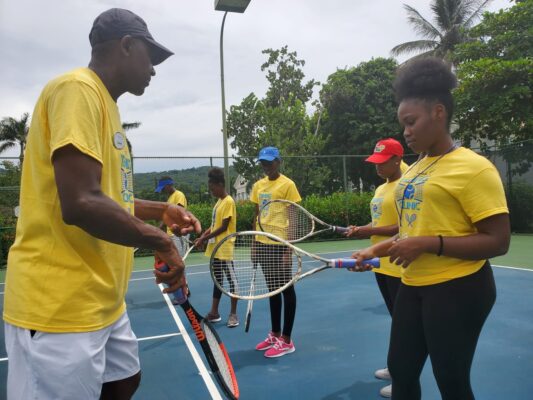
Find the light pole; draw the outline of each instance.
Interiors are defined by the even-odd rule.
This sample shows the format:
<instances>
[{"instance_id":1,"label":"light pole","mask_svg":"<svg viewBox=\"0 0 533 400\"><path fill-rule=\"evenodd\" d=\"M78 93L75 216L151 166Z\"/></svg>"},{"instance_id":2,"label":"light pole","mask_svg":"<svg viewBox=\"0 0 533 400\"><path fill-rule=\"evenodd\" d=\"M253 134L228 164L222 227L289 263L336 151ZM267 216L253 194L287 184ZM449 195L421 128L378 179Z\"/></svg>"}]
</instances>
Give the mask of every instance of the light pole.
<instances>
[{"instance_id":1,"label":"light pole","mask_svg":"<svg viewBox=\"0 0 533 400\"><path fill-rule=\"evenodd\" d=\"M223 36L226 17L228 12L234 12L243 13L247 7L251 0L215 0L215 10L220 11L224 11L220 34L220 66L221 78L222 122L223 140L224 162L225 188L228 194L230 194L230 180L229 171L228 148L227 124L225 100L224 68L223 49Z\"/></svg>"}]
</instances>

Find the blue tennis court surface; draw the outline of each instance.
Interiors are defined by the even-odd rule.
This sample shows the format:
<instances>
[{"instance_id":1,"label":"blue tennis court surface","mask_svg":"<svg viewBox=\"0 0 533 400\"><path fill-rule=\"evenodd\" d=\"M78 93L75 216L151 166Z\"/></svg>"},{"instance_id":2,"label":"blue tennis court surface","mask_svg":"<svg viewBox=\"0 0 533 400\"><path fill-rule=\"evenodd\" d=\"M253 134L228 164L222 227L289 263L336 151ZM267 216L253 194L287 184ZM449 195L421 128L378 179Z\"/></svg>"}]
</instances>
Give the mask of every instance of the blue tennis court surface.
<instances>
[{"instance_id":1,"label":"blue tennis court surface","mask_svg":"<svg viewBox=\"0 0 533 400\"><path fill-rule=\"evenodd\" d=\"M388 383L374 379L373 372L385 366L390 320L376 285L373 273L351 273L340 270L328 270L299 282L296 288L298 296L297 313L293 337L297 352L277 359L266 359L262 353L254 350L256 343L263 339L269 330L268 300L255 301L250 333L245 333L243 322L247 302L239 302L240 327L230 329L224 325L229 311L229 298L223 297L220 309L223 320L216 327L230 354L238 379L242 399L316 399L331 400L354 399L379 399L379 389ZM151 270L134 272L127 297L128 309L133 328L139 339L143 379L135 399L200 399L221 398L209 375L200 373L194 358L197 350L203 362L203 355L180 307L176 308L196 350L191 351L153 280ZM474 391L478 399L491 400L533 398L533 300L533 271L495 267L498 295L496 304L482 332L475 358L472 373ZM188 270L188 280L192 293L191 303L200 313L207 313L211 303L212 282L206 265L193 265ZM440 399L428 359L422 377L423 399ZM5 388L7 369L5 349L0 345L0 399L6 399ZM330 257L348 256L345 252L326 255ZM3 342L3 328L0 332L0 341Z\"/></svg>"}]
</instances>

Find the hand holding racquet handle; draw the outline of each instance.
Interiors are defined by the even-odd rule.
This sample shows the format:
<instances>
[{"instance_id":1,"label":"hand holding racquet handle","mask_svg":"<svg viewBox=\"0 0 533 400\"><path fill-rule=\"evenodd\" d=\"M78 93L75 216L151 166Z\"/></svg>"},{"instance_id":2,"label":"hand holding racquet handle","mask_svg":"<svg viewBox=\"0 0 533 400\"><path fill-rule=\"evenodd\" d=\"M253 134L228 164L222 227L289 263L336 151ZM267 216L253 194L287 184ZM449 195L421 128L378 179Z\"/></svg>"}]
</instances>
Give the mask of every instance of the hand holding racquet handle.
<instances>
[{"instance_id":1,"label":"hand holding racquet handle","mask_svg":"<svg viewBox=\"0 0 533 400\"><path fill-rule=\"evenodd\" d=\"M184 303L187 299L187 295L184 294L182 288L179 288L176 292L172 292L172 296L175 303L173 301L173 304L178 305L180 305ZM169 268L167 264L166 264L162 261L158 261L156 260L153 267L162 272L168 272Z\"/></svg>"},{"instance_id":2,"label":"hand holding racquet handle","mask_svg":"<svg viewBox=\"0 0 533 400\"><path fill-rule=\"evenodd\" d=\"M333 228L333 232L338 233L342 235L343 235L349 232L350 230L350 228L338 226L334 226Z\"/></svg>"},{"instance_id":3,"label":"hand holding racquet handle","mask_svg":"<svg viewBox=\"0 0 533 400\"><path fill-rule=\"evenodd\" d=\"M356 267L357 260L352 258L346 258L344 259L332 259L331 262L330 266L336 268L352 268ZM374 268L379 268L380 266L380 261L378 257L377 257L370 259L366 259L362 261L362 265L370 265Z\"/></svg>"}]
</instances>

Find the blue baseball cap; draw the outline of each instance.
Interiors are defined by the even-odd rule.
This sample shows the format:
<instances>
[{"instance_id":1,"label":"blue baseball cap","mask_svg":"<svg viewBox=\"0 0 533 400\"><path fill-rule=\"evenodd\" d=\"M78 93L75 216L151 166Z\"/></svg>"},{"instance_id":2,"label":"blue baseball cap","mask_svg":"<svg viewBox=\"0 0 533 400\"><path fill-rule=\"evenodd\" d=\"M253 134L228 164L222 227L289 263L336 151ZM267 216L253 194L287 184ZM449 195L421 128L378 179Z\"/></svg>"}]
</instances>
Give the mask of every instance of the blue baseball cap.
<instances>
[{"instance_id":1,"label":"blue baseball cap","mask_svg":"<svg viewBox=\"0 0 533 400\"><path fill-rule=\"evenodd\" d=\"M166 185L173 185L174 183L175 182L171 179L162 179L158 181L158 184L155 190L155 192L160 193Z\"/></svg>"},{"instance_id":2,"label":"blue baseball cap","mask_svg":"<svg viewBox=\"0 0 533 400\"><path fill-rule=\"evenodd\" d=\"M270 146L269 147L265 147L261 149L257 158L257 162L261 161L262 160L268 161L272 161L276 159L281 160L281 157L278 148Z\"/></svg>"}]
</instances>

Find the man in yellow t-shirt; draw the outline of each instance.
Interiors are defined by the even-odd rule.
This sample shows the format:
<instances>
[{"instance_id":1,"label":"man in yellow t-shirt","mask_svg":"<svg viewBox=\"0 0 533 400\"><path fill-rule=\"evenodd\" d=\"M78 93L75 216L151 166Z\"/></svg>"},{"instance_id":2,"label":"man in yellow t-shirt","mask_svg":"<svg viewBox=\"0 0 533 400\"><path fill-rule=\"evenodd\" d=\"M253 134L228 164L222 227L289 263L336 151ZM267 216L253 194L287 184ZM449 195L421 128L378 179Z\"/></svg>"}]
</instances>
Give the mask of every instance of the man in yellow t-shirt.
<instances>
[{"instance_id":1,"label":"man in yellow t-shirt","mask_svg":"<svg viewBox=\"0 0 533 400\"><path fill-rule=\"evenodd\" d=\"M158 179L158 184L155 190L156 193L164 193L168 195L167 202L169 204L173 204L187 209L187 200L183 192L182 192L174 188L174 180L168 176ZM189 248L189 236L175 235L174 232L164 224L159 225L161 229L166 231L173 241L180 255L183 257Z\"/></svg>"},{"instance_id":2,"label":"man in yellow t-shirt","mask_svg":"<svg viewBox=\"0 0 533 400\"><path fill-rule=\"evenodd\" d=\"M265 351L265 357L279 357L295 351L295 347L291 339L291 335L296 311L296 294L293 284L281 293L269 298L272 328L265 339L256 346L256 350ZM255 183L252 189L250 200L257 205L253 225L257 224L260 207L266 204L269 200L282 199L300 203L301 198L296 186L292 180L280 173L281 157L279 151L276 147L264 147L259 153L258 160L266 176ZM271 270L263 275L267 276L271 273L281 275L285 270L290 270L291 255L278 245L267 239L260 238L255 245L255 255L260 266L265 270ZM262 208L261 221L269 221L269 208ZM283 331L281 325L281 320L282 302L285 306ZM275 235L280 229L275 222L270 224ZM277 220L272 217L272 221Z\"/></svg>"},{"instance_id":3,"label":"man in yellow t-shirt","mask_svg":"<svg viewBox=\"0 0 533 400\"><path fill-rule=\"evenodd\" d=\"M170 285L172 290L184 286L184 264L168 236L155 227L146 224L141 220L158 219L183 232L200 228L195 218L177 207L162 203L133 199L131 159L116 102L123 93L142 95L155 71L153 67L174 54L154 40L142 19L128 10L111 9L97 16L89 35L92 51L89 67L76 69L53 80L45 86L36 104L28 137L21 182L20 211L15 242L9 252L4 301L5 341L9 360L7 388L7 396L10 400L43 399L130 399L141 381L137 342L126 312L125 295L133 262L133 246L154 249L170 267L169 273L156 273L157 279Z\"/></svg>"},{"instance_id":4,"label":"man in yellow t-shirt","mask_svg":"<svg viewBox=\"0 0 533 400\"><path fill-rule=\"evenodd\" d=\"M205 254L207 257L211 257L215 246L226 237L231 234L236 232L236 225L237 221L236 208L234 200L225 190L225 179L223 170L219 168L215 167L209 170L208 175L208 184L210 192L218 199L213 209L211 226L195 241L195 247L201 247L207 242ZM238 282L233 271L234 268L233 263L234 239L228 239L217 251L216 256L213 260L213 272L216 280L222 285L224 277L227 279L232 292L235 292L235 286ZM211 310L206 317L210 322L217 322L221 320L218 308L222 294L221 290L214 284ZM237 298L231 298L231 310L227 322L227 326L231 328L239 325L239 320L237 314Z\"/></svg>"}]
</instances>

